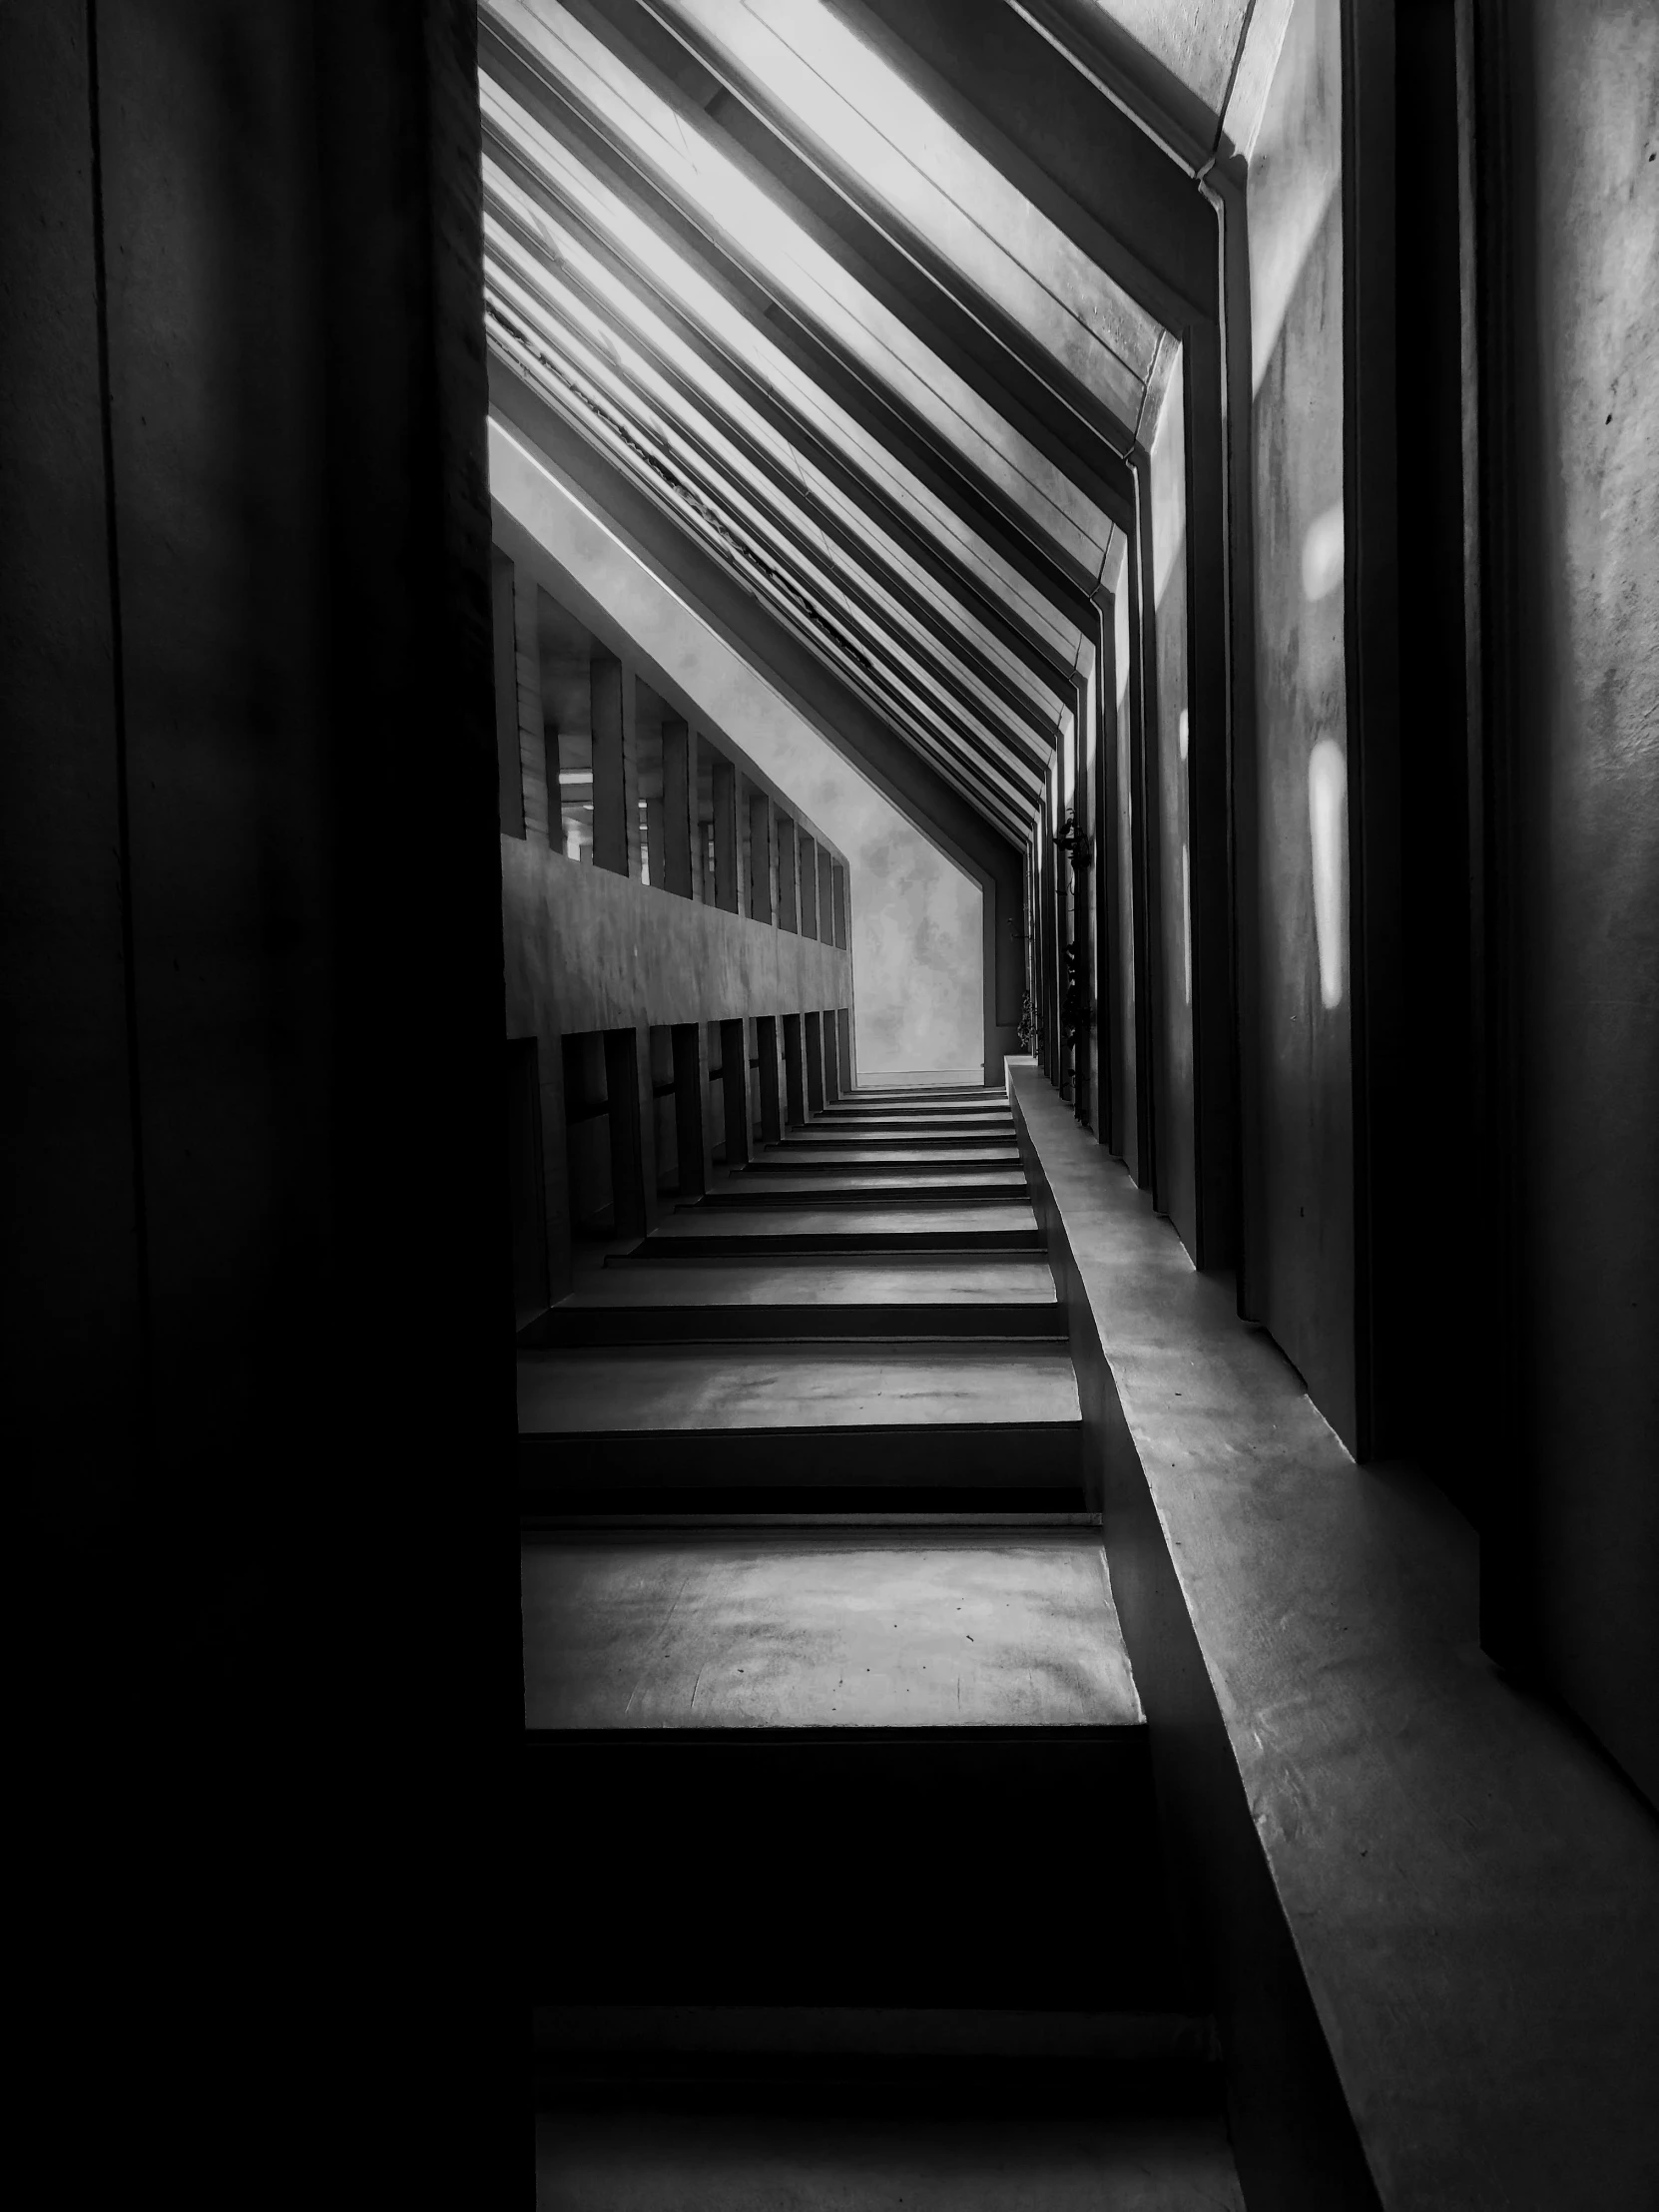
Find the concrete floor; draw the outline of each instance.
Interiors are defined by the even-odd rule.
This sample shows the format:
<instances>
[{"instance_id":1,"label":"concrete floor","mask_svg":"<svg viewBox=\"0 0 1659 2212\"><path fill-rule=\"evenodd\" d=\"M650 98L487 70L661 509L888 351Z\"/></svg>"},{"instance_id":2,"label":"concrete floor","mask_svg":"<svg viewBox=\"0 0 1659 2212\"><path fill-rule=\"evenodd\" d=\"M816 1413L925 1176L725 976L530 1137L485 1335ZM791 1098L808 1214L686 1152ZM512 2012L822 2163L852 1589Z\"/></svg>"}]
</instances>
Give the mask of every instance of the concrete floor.
<instances>
[{"instance_id":1,"label":"concrete floor","mask_svg":"<svg viewBox=\"0 0 1659 2212\"><path fill-rule=\"evenodd\" d=\"M537 2139L537 2212L1243 2212L1244 2203L1221 2122L1207 2119L866 2120L631 2114L544 2115Z\"/></svg>"},{"instance_id":2,"label":"concrete floor","mask_svg":"<svg viewBox=\"0 0 1659 2212\"><path fill-rule=\"evenodd\" d=\"M527 1726L533 1729L640 1728L1133 1727L1142 1720L1097 1534L942 1539L912 1532L883 1541L871 1536L657 1542L527 1542L521 1555Z\"/></svg>"}]
</instances>

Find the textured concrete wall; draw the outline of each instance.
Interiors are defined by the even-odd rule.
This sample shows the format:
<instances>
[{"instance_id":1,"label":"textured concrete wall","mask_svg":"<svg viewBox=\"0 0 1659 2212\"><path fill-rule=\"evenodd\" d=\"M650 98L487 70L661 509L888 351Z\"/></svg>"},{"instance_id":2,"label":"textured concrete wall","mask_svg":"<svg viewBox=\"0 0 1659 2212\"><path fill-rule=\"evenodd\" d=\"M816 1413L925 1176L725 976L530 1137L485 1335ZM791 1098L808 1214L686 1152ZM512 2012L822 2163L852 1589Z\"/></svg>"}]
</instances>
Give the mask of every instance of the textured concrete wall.
<instances>
[{"instance_id":1,"label":"textured concrete wall","mask_svg":"<svg viewBox=\"0 0 1659 2212\"><path fill-rule=\"evenodd\" d=\"M801 758L792 767L789 789L799 792L803 806L832 833L847 856L851 887L857 1065L866 1080L884 1072L952 1069L975 1081L984 1060L981 985L983 891L813 732L819 759Z\"/></svg>"},{"instance_id":2,"label":"textured concrete wall","mask_svg":"<svg viewBox=\"0 0 1659 2212\"><path fill-rule=\"evenodd\" d=\"M638 1019L657 1025L823 1010L847 1004L850 955L830 945L654 888L601 868L577 864L529 840L501 838L508 1035L553 1034L628 1026Z\"/></svg>"},{"instance_id":3,"label":"textured concrete wall","mask_svg":"<svg viewBox=\"0 0 1659 2212\"><path fill-rule=\"evenodd\" d=\"M1540 1655L1552 1679L1650 1793L1659 1798L1659 16L1642 0L1533 0L1521 17L1514 90L1521 605L1516 766L1521 815L1517 893L1525 917L1519 993L1526 1327L1524 1449Z\"/></svg>"},{"instance_id":4,"label":"textured concrete wall","mask_svg":"<svg viewBox=\"0 0 1659 2212\"><path fill-rule=\"evenodd\" d=\"M1254 840L1259 901L1245 928L1257 967L1259 1095L1247 1099L1243 1174L1252 1180L1245 1213L1257 1230L1249 1260L1253 1307L1305 1378L1315 1401L1352 1446L1356 1423L1352 1052L1348 934L1343 519L1344 485L1341 6L1338 0L1296 0L1269 91L1247 185L1255 399L1256 819L1237 830Z\"/></svg>"}]
</instances>

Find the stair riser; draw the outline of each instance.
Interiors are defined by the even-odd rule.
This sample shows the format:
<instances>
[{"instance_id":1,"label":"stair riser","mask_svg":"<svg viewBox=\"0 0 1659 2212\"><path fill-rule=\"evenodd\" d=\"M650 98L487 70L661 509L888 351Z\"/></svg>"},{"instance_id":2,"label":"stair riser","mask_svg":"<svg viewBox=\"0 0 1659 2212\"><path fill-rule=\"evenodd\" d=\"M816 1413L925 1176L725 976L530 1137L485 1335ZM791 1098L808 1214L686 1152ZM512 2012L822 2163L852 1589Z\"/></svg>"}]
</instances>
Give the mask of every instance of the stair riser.
<instances>
[{"instance_id":1,"label":"stair riser","mask_svg":"<svg viewBox=\"0 0 1659 2212\"><path fill-rule=\"evenodd\" d=\"M953 1251L1039 1253L1043 1248L1040 1232L1031 1230L966 1229L958 1231L862 1231L844 1234L812 1232L741 1236L720 1234L676 1236L670 1245L641 1247L635 1255L656 1264L661 1259L772 1257L819 1253L857 1254L886 1252L941 1253ZM609 1256L607 1266L627 1264L628 1255Z\"/></svg>"},{"instance_id":2,"label":"stair riser","mask_svg":"<svg viewBox=\"0 0 1659 2212\"><path fill-rule=\"evenodd\" d=\"M1081 1490L1081 1423L1068 1421L1041 1425L969 1425L658 1431L594 1434L524 1433L517 1440L522 1503L556 1502L567 1489L657 1488L683 1490L759 1485L812 1493L855 1483L862 1487Z\"/></svg>"},{"instance_id":3,"label":"stair riser","mask_svg":"<svg viewBox=\"0 0 1659 2212\"><path fill-rule=\"evenodd\" d=\"M923 1157L898 1156L867 1158L790 1157L787 1153L760 1157L741 1172L744 1180L772 1176L795 1177L843 1177L851 1173L867 1179L907 1178L926 1173L931 1163ZM938 1171L959 1173L965 1170L1010 1171L1017 1167L1017 1155L987 1149L964 1160L939 1161Z\"/></svg>"},{"instance_id":4,"label":"stair riser","mask_svg":"<svg viewBox=\"0 0 1659 2212\"><path fill-rule=\"evenodd\" d=\"M750 1166L788 1157L797 1150L858 1151L868 1149L890 1150L898 1157L923 1158L932 1152L988 1148L1017 1158L1017 1146L1010 1132L994 1131L918 1136L891 1136L887 1134L822 1130L815 1126L797 1132L785 1142L765 1149Z\"/></svg>"},{"instance_id":5,"label":"stair riser","mask_svg":"<svg viewBox=\"0 0 1659 2212\"><path fill-rule=\"evenodd\" d=\"M744 1187L729 1187L682 1206L677 1211L714 1209L797 1208L809 1203L815 1211L830 1206L927 1206L1006 1205L1024 1198L1027 1188L1023 1178L990 1184L957 1184L944 1179L948 1171L940 1171L941 1180L895 1187L886 1184L844 1186L799 1192L772 1188L763 1182Z\"/></svg>"},{"instance_id":6,"label":"stair riser","mask_svg":"<svg viewBox=\"0 0 1659 2212\"><path fill-rule=\"evenodd\" d=\"M945 2005L1162 2009L1173 2003L1145 1729L1073 1732L885 1731L699 1735L685 1730L528 1737L525 1898L534 2002ZM1052 1900L1070 1882L1072 1906L1056 1915Z\"/></svg>"},{"instance_id":7,"label":"stair riser","mask_svg":"<svg viewBox=\"0 0 1659 2212\"><path fill-rule=\"evenodd\" d=\"M1052 1305L907 1304L902 1306L814 1306L678 1307L574 1310L558 1308L521 1336L520 1344L553 1347L625 1346L685 1342L879 1340L885 1342L956 1339L1037 1341L1063 1347L1066 1341Z\"/></svg>"},{"instance_id":8,"label":"stair riser","mask_svg":"<svg viewBox=\"0 0 1659 2212\"><path fill-rule=\"evenodd\" d=\"M846 1112L836 1108L827 1108L821 1112L809 1114L803 1126L853 1129L885 1129L897 1131L926 1133L965 1128L1007 1129L1014 1126L1011 1115L994 1111L955 1113L939 1111L911 1114Z\"/></svg>"}]
</instances>

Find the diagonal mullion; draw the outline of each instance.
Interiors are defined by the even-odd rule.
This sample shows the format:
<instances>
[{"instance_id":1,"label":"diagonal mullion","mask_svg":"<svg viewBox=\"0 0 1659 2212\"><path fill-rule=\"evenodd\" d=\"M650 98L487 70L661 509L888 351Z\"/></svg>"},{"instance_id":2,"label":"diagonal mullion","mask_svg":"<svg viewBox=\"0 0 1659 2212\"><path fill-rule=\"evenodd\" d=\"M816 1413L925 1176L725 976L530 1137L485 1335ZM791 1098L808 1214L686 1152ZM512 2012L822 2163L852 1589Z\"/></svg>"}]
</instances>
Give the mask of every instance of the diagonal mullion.
<instances>
[{"instance_id":1,"label":"diagonal mullion","mask_svg":"<svg viewBox=\"0 0 1659 2212\"><path fill-rule=\"evenodd\" d=\"M839 405L855 413L880 441L903 451L905 462L982 531L989 523L1029 573L1036 566L1049 597L1075 603L1077 628L1087 632L1087 605L1106 555L1083 559L994 477L807 311L712 223L682 204L668 184L656 177L627 140L620 141L602 111L591 110L534 53L520 50L486 17L481 23L481 51L487 50L490 72L531 120L589 167L599 167L615 191L619 166L637 200L644 203L680 249L715 261L729 292L748 300L750 315L767 327L775 343L822 387L832 379Z\"/></svg>"},{"instance_id":2,"label":"diagonal mullion","mask_svg":"<svg viewBox=\"0 0 1659 2212\"><path fill-rule=\"evenodd\" d=\"M1056 355L863 180L828 138L815 135L750 65L727 53L678 0L637 0L681 48L723 85L738 113L723 111L715 126L836 238L852 272L909 301L924 339L930 326L942 331L958 359L974 361L989 390L1000 387L1021 410L1021 427L1055 451L1097 452L1096 471L1104 469L1120 502L1127 498L1120 467L1134 447L1148 376L1125 362L1110 397L1092 388L1080 371ZM619 37L626 37L617 0L597 0L597 13Z\"/></svg>"},{"instance_id":3,"label":"diagonal mullion","mask_svg":"<svg viewBox=\"0 0 1659 2212\"><path fill-rule=\"evenodd\" d=\"M906 616L918 626L911 648L932 680L947 688L968 713L1011 715L1043 754L1069 730L1072 708L1044 686L1047 720L1028 691L1022 691L971 643L962 626L882 559L870 538L839 516L764 443L750 436L741 421L721 409L721 397L685 380L654 346L648 333L629 323L616 323L610 302L581 284L579 275L566 264L559 271L560 285L575 289L614 339L634 347L693 422L712 421L746 463L764 479L782 505L778 526L799 542L805 533L801 515L810 510L816 546L805 549L823 556L836 550L853 572L841 582L871 622L890 629L896 614ZM517 250L546 276L534 247L524 241ZM964 669L973 681L971 690L964 685ZM548 311L561 311L551 298Z\"/></svg>"},{"instance_id":4,"label":"diagonal mullion","mask_svg":"<svg viewBox=\"0 0 1659 2212\"><path fill-rule=\"evenodd\" d=\"M728 559L736 545L744 572L788 579L791 591L771 591L797 614L804 604L816 618L802 628L820 650L830 640L844 664L855 666L866 688L881 699L890 719L896 716L912 735L934 718L944 726L936 742L970 756L981 772L1006 782L1009 789L1039 788L1047 764L1022 763L976 733L952 724L934 708L918 703L905 672L876 667L870 660L867 641L847 642L820 610L798 575L791 577L772 546L758 556L728 514L712 526L707 509L730 505L730 487L720 499L688 469L685 451L672 449L670 462L651 456L651 439L662 437L662 425L629 418L624 400L614 389L599 395L603 403L596 411L592 391L582 392L581 362L554 361L533 337L502 322L500 308L492 305L497 338L508 337L531 365L563 379L600 423L610 444L625 453L624 465L659 498L665 485L678 494L670 511L692 507L704 530ZM826 588L825 579L811 578L821 596ZM577 416L578 427L589 428L588 422Z\"/></svg>"},{"instance_id":5,"label":"diagonal mullion","mask_svg":"<svg viewBox=\"0 0 1659 2212\"><path fill-rule=\"evenodd\" d=\"M619 284L647 305L720 381L731 386L788 448L799 451L952 597L960 603L1059 698L1069 697L1077 659L1060 651L1058 638L1034 628L1020 600L994 591L981 570L969 565L969 554L913 496L926 488L913 479L895 480L876 472L868 455L855 446L842 448L803 410L801 398L784 394L757 369L756 355L766 353L771 341L752 327L745 354L737 351L722 330L699 316L600 225L599 212L579 205L553 176L528 170L519 151L496 140L486 127L486 143L503 176L550 220L567 225ZM988 533L972 557L979 562L1003 558ZM1071 609L1055 606L1050 619L1073 626ZM695 274L695 257L676 250L681 263ZM912 484L912 495L904 497L903 481Z\"/></svg>"}]
</instances>

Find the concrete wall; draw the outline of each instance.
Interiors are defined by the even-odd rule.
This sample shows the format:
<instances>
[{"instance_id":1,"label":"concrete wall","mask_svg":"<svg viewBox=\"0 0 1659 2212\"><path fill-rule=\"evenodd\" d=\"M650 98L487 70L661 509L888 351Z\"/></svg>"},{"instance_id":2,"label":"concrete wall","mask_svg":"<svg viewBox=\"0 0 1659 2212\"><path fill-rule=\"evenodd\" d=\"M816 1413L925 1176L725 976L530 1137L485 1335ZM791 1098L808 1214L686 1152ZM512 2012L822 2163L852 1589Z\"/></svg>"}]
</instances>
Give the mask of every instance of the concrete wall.
<instances>
[{"instance_id":1,"label":"concrete wall","mask_svg":"<svg viewBox=\"0 0 1659 2212\"><path fill-rule=\"evenodd\" d=\"M1244 1054L1244 1309L1267 1324L1351 1448L1356 1436L1353 1061L1348 963L1344 495L1341 0L1296 0L1270 86L1248 177L1255 445L1255 819L1237 825L1254 848L1257 902L1241 919L1241 958L1252 963L1257 1030Z\"/></svg>"},{"instance_id":2,"label":"concrete wall","mask_svg":"<svg viewBox=\"0 0 1659 2212\"><path fill-rule=\"evenodd\" d=\"M1487 1531L1507 1654L1537 1664L1651 1795L1659 1795L1659 17L1640 0L1528 0L1514 20L1509 210L1515 284L1515 823L1517 1189L1522 1218L1520 1467Z\"/></svg>"},{"instance_id":3,"label":"concrete wall","mask_svg":"<svg viewBox=\"0 0 1659 2212\"><path fill-rule=\"evenodd\" d=\"M653 1121L670 1107L650 1097L652 1028L831 1011L851 1007L852 954L827 943L566 858L542 842L501 836L506 1037L537 1040L547 1288L551 1299L563 1298L573 1284L572 1232L563 1037L632 1029L639 1080L646 1224L654 1224L658 1180ZM710 1147L723 1144L724 1090L718 1111L707 1078L699 1082L699 1103ZM754 1104L760 1075L744 1071L745 1094Z\"/></svg>"},{"instance_id":4,"label":"concrete wall","mask_svg":"<svg viewBox=\"0 0 1659 2212\"><path fill-rule=\"evenodd\" d=\"M868 1081L890 1071L951 1070L977 1081L983 1060L982 997L982 888L939 851L820 739L826 757L816 770L804 760L792 770L803 804L830 829L847 855L852 891L852 941L858 1066Z\"/></svg>"}]
</instances>

